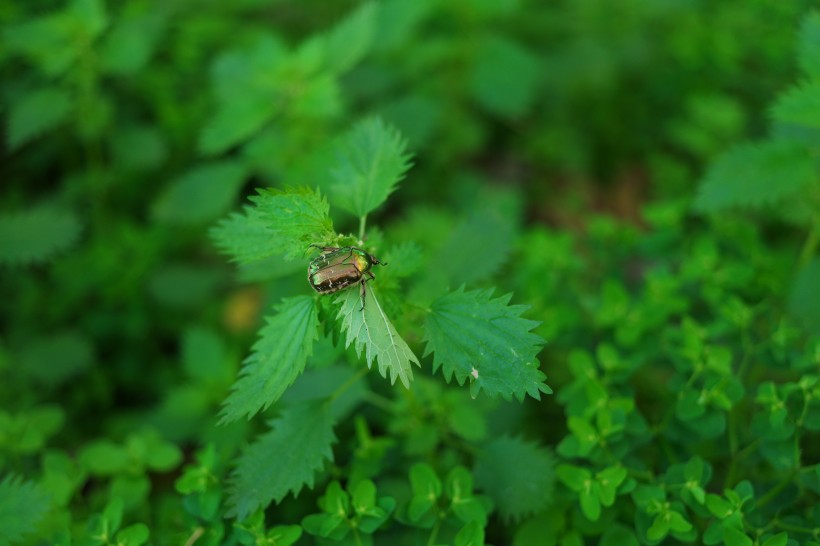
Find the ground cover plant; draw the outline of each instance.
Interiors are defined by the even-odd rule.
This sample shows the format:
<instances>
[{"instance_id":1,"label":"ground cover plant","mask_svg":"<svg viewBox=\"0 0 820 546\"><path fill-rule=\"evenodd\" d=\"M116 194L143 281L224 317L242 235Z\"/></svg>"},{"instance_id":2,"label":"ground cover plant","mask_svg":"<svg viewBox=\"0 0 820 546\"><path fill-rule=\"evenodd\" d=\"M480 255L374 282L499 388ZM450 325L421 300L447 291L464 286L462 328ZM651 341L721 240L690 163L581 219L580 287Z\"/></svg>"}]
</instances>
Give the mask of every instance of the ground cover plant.
<instances>
[{"instance_id":1,"label":"ground cover plant","mask_svg":"<svg viewBox=\"0 0 820 546\"><path fill-rule=\"evenodd\" d=\"M46 0L0 6L0 110L4 131L0 180L0 544L157 544L609 546L681 544L790 546L820 544L820 17L811 2L721 2L398 0L358 3Z\"/></svg>"}]
</instances>

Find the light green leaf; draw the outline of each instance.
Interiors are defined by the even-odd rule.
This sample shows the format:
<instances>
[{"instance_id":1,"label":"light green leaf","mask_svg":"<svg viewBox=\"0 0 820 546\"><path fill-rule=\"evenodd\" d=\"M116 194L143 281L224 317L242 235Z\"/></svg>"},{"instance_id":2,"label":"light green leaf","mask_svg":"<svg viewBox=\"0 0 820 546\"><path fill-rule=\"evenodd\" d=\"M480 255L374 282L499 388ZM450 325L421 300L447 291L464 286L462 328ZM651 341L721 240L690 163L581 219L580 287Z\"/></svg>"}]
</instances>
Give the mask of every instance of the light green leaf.
<instances>
[{"instance_id":1,"label":"light green leaf","mask_svg":"<svg viewBox=\"0 0 820 546\"><path fill-rule=\"evenodd\" d=\"M757 144L748 143L733 148L715 161L700 184L698 195L694 203L695 208L704 212L717 212L733 208L757 208L774 204L783 199L793 197L800 191L816 180L812 158L804 147L789 142L777 141L765 141Z\"/></svg>"},{"instance_id":2,"label":"light green leaf","mask_svg":"<svg viewBox=\"0 0 820 546\"><path fill-rule=\"evenodd\" d=\"M244 180L245 170L242 165L234 161L227 160L202 165L194 168L172 181L161 193L153 208L153 212L156 218L165 224L195 224L209 222L223 214L231 207Z\"/></svg>"},{"instance_id":3,"label":"light green leaf","mask_svg":"<svg viewBox=\"0 0 820 546\"><path fill-rule=\"evenodd\" d=\"M596 521L600 518L601 512L601 505L599 497L594 489L590 490L584 490L580 491L579 498L581 510L586 518L592 521Z\"/></svg>"},{"instance_id":4,"label":"light green leaf","mask_svg":"<svg viewBox=\"0 0 820 546\"><path fill-rule=\"evenodd\" d=\"M209 232L217 247L236 261L243 263L255 261L274 255L284 255L287 260L303 256L310 244L328 239L333 236L332 222L329 217L329 206L326 200L316 191L304 188L281 192L274 190L260 190L260 195L251 198L255 206L245 207L244 214L234 214L220 223Z\"/></svg>"},{"instance_id":5,"label":"light green leaf","mask_svg":"<svg viewBox=\"0 0 820 546\"><path fill-rule=\"evenodd\" d=\"M253 347L253 352L244 362L239 378L234 385L222 409L220 422L227 423L246 415L251 416L275 402L303 371L308 357L312 354L314 343L318 337L318 316L315 301L309 296L296 296L283 301L277 309L277 314L267 319L267 324L262 328L260 338Z\"/></svg>"},{"instance_id":6,"label":"light green leaf","mask_svg":"<svg viewBox=\"0 0 820 546\"><path fill-rule=\"evenodd\" d=\"M142 523L135 523L119 531L116 535L116 546L138 546L143 544L148 541L150 533L148 527Z\"/></svg>"},{"instance_id":7,"label":"light green leaf","mask_svg":"<svg viewBox=\"0 0 820 546\"><path fill-rule=\"evenodd\" d=\"M773 117L778 121L815 128L820 128L820 81L814 81L795 86L780 94L772 110Z\"/></svg>"},{"instance_id":8,"label":"light green leaf","mask_svg":"<svg viewBox=\"0 0 820 546\"><path fill-rule=\"evenodd\" d=\"M658 514L654 519L652 525L647 530L647 538L654 542L657 542L664 538L669 532L669 522L664 516L664 514Z\"/></svg>"},{"instance_id":9,"label":"light green leaf","mask_svg":"<svg viewBox=\"0 0 820 546\"><path fill-rule=\"evenodd\" d=\"M370 49L375 28L376 5L372 2L368 2L361 5L331 30L326 37L325 47L326 68L335 73L345 72L354 66Z\"/></svg>"},{"instance_id":10,"label":"light green leaf","mask_svg":"<svg viewBox=\"0 0 820 546\"><path fill-rule=\"evenodd\" d=\"M391 385L398 378L405 387L409 388L413 375L411 363L419 364L418 359L398 333L379 303L372 288L366 289L365 306L363 310L359 289L353 288L342 293L335 301L341 304L338 316L342 321L342 330L346 332L345 346L349 347L355 340L355 350L360 357L364 347L367 366L371 367L373 360L377 360L379 372L385 379L389 370Z\"/></svg>"},{"instance_id":11,"label":"light green leaf","mask_svg":"<svg viewBox=\"0 0 820 546\"><path fill-rule=\"evenodd\" d=\"M0 546L19 542L25 535L34 531L50 509L50 500L47 494L36 484L11 475L6 475L0 482Z\"/></svg>"},{"instance_id":12,"label":"light green leaf","mask_svg":"<svg viewBox=\"0 0 820 546\"><path fill-rule=\"evenodd\" d=\"M454 538L454 546L484 546L484 529L479 521L471 521L464 526L456 535Z\"/></svg>"},{"instance_id":13,"label":"light green leaf","mask_svg":"<svg viewBox=\"0 0 820 546\"><path fill-rule=\"evenodd\" d=\"M0 215L0 263L16 265L34 262L44 262L73 245L79 236L81 229L81 224L75 212L48 206L38 206L27 210Z\"/></svg>"},{"instance_id":14,"label":"light green leaf","mask_svg":"<svg viewBox=\"0 0 820 546\"><path fill-rule=\"evenodd\" d=\"M8 144L10 151L18 148L45 132L58 126L68 118L72 108L72 100L69 94L61 89L51 88L46 88L27 93L19 100L12 104L9 112L8 131Z\"/></svg>"},{"instance_id":15,"label":"light green leaf","mask_svg":"<svg viewBox=\"0 0 820 546\"><path fill-rule=\"evenodd\" d=\"M541 392L550 393L551 389L544 383L545 375L539 371L536 356L545 340L529 331L539 323L519 317L527 306L508 304L511 294L492 299L492 289L465 292L463 287L434 301L425 322L425 340L427 344L425 355L434 352L434 371L442 367L445 380L450 381L454 373L459 384L470 378L471 392L474 396L483 388L490 396L500 395L508 399L514 396L520 400L527 394L538 400Z\"/></svg>"},{"instance_id":16,"label":"light green leaf","mask_svg":"<svg viewBox=\"0 0 820 546\"><path fill-rule=\"evenodd\" d=\"M513 437L501 436L482 447L477 457L474 472L476 482L493 500L498 507L503 518L517 520L542 510L552 498L555 472L553 458L548 452L537 444Z\"/></svg>"},{"instance_id":17,"label":"light green leaf","mask_svg":"<svg viewBox=\"0 0 820 546\"><path fill-rule=\"evenodd\" d=\"M820 79L820 11L813 11L804 18L799 37L798 48L798 63L806 75L816 79Z\"/></svg>"},{"instance_id":18,"label":"light green leaf","mask_svg":"<svg viewBox=\"0 0 820 546\"><path fill-rule=\"evenodd\" d=\"M743 532L733 527L725 526L723 529L723 540L725 546L753 546L754 541Z\"/></svg>"},{"instance_id":19,"label":"light green leaf","mask_svg":"<svg viewBox=\"0 0 820 546\"><path fill-rule=\"evenodd\" d=\"M264 509L272 500L279 502L290 492L297 496L305 484L312 489L316 472L320 470L326 460L333 461L331 446L336 440L333 430L333 421L330 405L320 402L303 404L285 409L279 417L271 422L271 430L260 437L240 456L237 467L232 475L228 502L230 516L242 520L260 508Z\"/></svg>"},{"instance_id":20,"label":"light green leaf","mask_svg":"<svg viewBox=\"0 0 820 546\"><path fill-rule=\"evenodd\" d=\"M762 546L786 546L788 541L788 536L787 532L782 532L771 536L762 543Z\"/></svg>"},{"instance_id":21,"label":"light green leaf","mask_svg":"<svg viewBox=\"0 0 820 546\"><path fill-rule=\"evenodd\" d=\"M586 487L587 483L592 478L590 471L584 468L573 465L565 464L561 464L556 469L556 474L559 480L572 490L576 492L580 492Z\"/></svg>"},{"instance_id":22,"label":"light green leaf","mask_svg":"<svg viewBox=\"0 0 820 546\"><path fill-rule=\"evenodd\" d=\"M384 202L410 167L410 155L406 153L406 142L396 130L388 126L379 118L369 118L360 122L341 138L336 148L336 166L331 173L335 181L331 188L333 203L359 217L365 216Z\"/></svg>"}]
</instances>

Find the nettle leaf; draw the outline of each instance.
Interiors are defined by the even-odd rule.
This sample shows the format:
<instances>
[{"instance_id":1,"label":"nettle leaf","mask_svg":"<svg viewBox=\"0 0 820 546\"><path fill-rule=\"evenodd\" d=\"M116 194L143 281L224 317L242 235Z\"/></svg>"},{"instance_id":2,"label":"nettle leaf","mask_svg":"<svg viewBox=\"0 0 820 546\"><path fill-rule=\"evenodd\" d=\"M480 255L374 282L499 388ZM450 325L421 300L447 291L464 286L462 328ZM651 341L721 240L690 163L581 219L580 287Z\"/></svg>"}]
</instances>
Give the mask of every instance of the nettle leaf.
<instances>
[{"instance_id":1,"label":"nettle leaf","mask_svg":"<svg viewBox=\"0 0 820 546\"><path fill-rule=\"evenodd\" d=\"M465 292L463 287L434 301L425 322L426 355L434 352L434 371L441 368L448 383L454 374L460 385L469 377L474 398L483 388L490 396L500 395L508 399L514 396L522 401L526 394L540 400L540 393L552 393L551 389L544 383L545 376L538 368L537 354L545 342L541 337L530 332L539 323L519 317L528 306L508 304L511 294L492 299L492 289Z\"/></svg>"},{"instance_id":2,"label":"nettle leaf","mask_svg":"<svg viewBox=\"0 0 820 546\"><path fill-rule=\"evenodd\" d=\"M406 142L396 130L388 126L380 118L368 118L358 124L341 138L336 147L336 167L331 173L336 182L331 187L334 204L359 217L364 216L381 205L395 188L411 165L411 155L406 152Z\"/></svg>"},{"instance_id":3,"label":"nettle leaf","mask_svg":"<svg viewBox=\"0 0 820 546\"><path fill-rule=\"evenodd\" d=\"M781 141L767 141L756 144L748 143L735 147L720 157L713 163L701 184L694 206L704 212L716 212L736 207L757 208L773 204L780 200L793 196L815 180L813 161L807 150L803 147L793 143Z\"/></svg>"},{"instance_id":4,"label":"nettle leaf","mask_svg":"<svg viewBox=\"0 0 820 546\"><path fill-rule=\"evenodd\" d=\"M154 205L153 212L157 219L168 224L193 224L209 222L226 212L234 201L245 177L245 168L236 161L220 161L195 167L171 182L163 191Z\"/></svg>"},{"instance_id":5,"label":"nettle leaf","mask_svg":"<svg viewBox=\"0 0 820 546\"><path fill-rule=\"evenodd\" d=\"M23 480L19 477L7 475L0 482L0 546L19 542L25 535L34 531L50 509L49 496L38 486L32 482Z\"/></svg>"},{"instance_id":6,"label":"nettle leaf","mask_svg":"<svg viewBox=\"0 0 820 546\"><path fill-rule=\"evenodd\" d=\"M476 483L493 499L503 518L517 520L542 510L552 498L555 473L554 460L550 453L538 445L516 437L502 436L490 442L481 448L477 457L474 472Z\"/></svg>"},{"instance_id":7,"label":"nettle leaf","mask_svg":"<svg viewBox=\"0 0 820 546\"><path fill-rule=\"evenodd\" d=\"M323 466L325 462L334 460L331 446L336 440L333 430L334 424L330 405L323 402L302 404L285 409L279 417L271 422L271 430L258 438L240 457L236 468L232 475L228 503L230 508L229 515L241 520L259 509L263 509L273 500L279 502L290 492L297 496L303 486L313 487L315 475Z\"/></svg>"},{"instance_id":8,"label":"nettle leaf","mask_svg":"<svg viewBox=\"0 0 820 546\"><path fill-rule=\"evenodd\" d=\"M266 408L281 397L284 392L299 376L303 371L308 357L312 354L314 343L318 337L318 316L315 300L309 296L298 296L284 300L277 310L277 314L267 319L267 324L262 328L260 338L253 347L253 352L244 362L239 378L233 386L221 413L221 423L227 423L236 420L245 415L249 417Z\"/></svg>"},{"instance_id":9,"label":"nettle leaf","mask_svg":"<svg viewBox=\"0 0 820 546\"><path fill-rule=\"evenodd\" d=\"M773 117L778 121L816 128L820 128L820 81L814 81L795 86L786 91L779 96L772 110Z\"/></svg>"},{"instance_id":10,"label":"nettle leaf","mask_svg":"<svg viewBox=\"0 0 820 546\"><path fill-rule=\"evenodd\" d=\"M804 20L801 29L798 44L798 63L806 75L815 78L820 79L820 12L814 11L807 16Z\"/></svg>"},{"instance_id":11,"label":"nettle leaf","mask_svg":"<svg viewBox=\"0 0 820 546\"><path fill-rule=\"evenodd\" d=\"M60 89L52 88L46 88L27 93L18 101L12 105L9 112L8 131L8 145L11 151L18 148L45 132L56 127L67 120L73 106L71 97L68 93Z\"/></svg>"},{"instance_id":12,"label":"nettle leaf","mask_svg":"<svg viewBox=\"0 0 820 546\"><path fill-rule=\"evenodd\" d=\"M243 214L234 213L211 230L210 235L219 249L241 263L246 263L277 255L284 255L287 260L304 255L306 249L312 243L333 237L333 229L329 214L329 206L326 200L319 192L306 188L283 190L259 190L260 195L250 198L256 205L252 207L246 206Z\"/></svg>"},{"instance_id":13,"label":"nettle leaf","mask_svg":"<svg viewBox=\"0 0 820 546\"><path fill-rule=\"evenodd\" d=\"M379 303L372 288L366 289L365 306L363 310L359 289L353 288L345 291L335 301L341 305L338 316L342 321L342 330L346 332L345 346L349 347L354 341L356 352L360 356L364 347L367 364L369 368L375 359L378 363L379 373L386 378L389 370L391 385L398 377L404 386L408 389L413 378L411 363L420 365L418 359L395 329Z\"/></svg>"},{"instance_id":14,"label":"nettle leaf","mask_svg":"<svg viewBox=\"0 0 820 546\"><path fill-rule=\"evenodd\" d=\"M73 245L79 236L81 229L81 224L76 214L72 211L49 206L38 206L25 211L0 215L0 263L13 264L23 264L33 262L44 262Z\"/></svg>"}]
</instances>

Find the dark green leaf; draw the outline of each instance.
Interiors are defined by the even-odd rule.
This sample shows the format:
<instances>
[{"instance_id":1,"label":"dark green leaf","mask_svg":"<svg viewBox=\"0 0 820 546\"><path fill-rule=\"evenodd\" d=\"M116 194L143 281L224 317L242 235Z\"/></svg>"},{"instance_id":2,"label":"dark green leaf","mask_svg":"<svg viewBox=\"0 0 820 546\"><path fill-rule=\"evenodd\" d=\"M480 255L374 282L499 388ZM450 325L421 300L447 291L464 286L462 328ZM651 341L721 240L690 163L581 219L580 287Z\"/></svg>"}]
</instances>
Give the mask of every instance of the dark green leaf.
<instances>
[{"instance_id":1,"label":"dark green leaf","mask_svg":"<svg viewBox=\"0 0 820 546\"><path fill-rule=\"evenodd\" d=\"M517 438L502 436L483 446L476 460L474 475L477 483L495 501L503 518L517 520L539 511L549 502L552 497L555 470L552 456L545 450L536 444Z\"/></svg>"},{"instance_id":2,"label":"dark green leaf","mask_svg":"<svg viewBox=\"0 0 820 546\"><path fill-rule=\"evenodd\" d=\"M758 208L768 205L773 205L786 198L796 196L803 189L816 180L812 158L804 147L791 143L780 141L766 141L756 144L746 144L735 147L720 157L713 163L704 179L700 183L699 192L693 206L704 212L717 212L732 208Z\"/></svg>"},{"instance_id":3,"label":"dark green leaf","mask_svg":"<svg viewBox=\"0 0 820 546\"><path fill-rule=\"evenodd\" d=\"M297 496L305 484L312 489L316 472L322 468L326 460L333 461L331 445L337 439L333 433L333 419L327 403L313 403L287 408L278 418L271 422L271 430L261 436L240 456L237 467L232 475L229 496L229 515L242 519L258 509L266 507L272 500L279 502L290 492Z\"/></svg>"},{"instance_id":4,"label":"dark green leaf","mask_svg":"<svg viewBox=\"0 0 820 546\"><path fill-rule=\"evenodd\" d=\"M539 323L519 317L527 307L520 305L508 306L511 295L491 299L492 290L481 290L465 292L463 288L447 294L433 302L425 323L426 355L434 351L434 370L442 368L445 379L450 382L454 374L458 383L463 384L469 377L471 384L471 394L475 395L483 389L491 396L501 395L506 398L514 396L521 401L527 394L536 399L540 399L540 393L552 392L544 382L546 377L538 368L538 362L535 357L545 340L530 332Z\"/></svg>"},{"instance_id":5,"label":"dark green leaf","mask_svg":"<svg viewBox=\"0 0 820 546\"><path fill-rule=\"evenodd\" d=\"M519 117L527 112L537 95L537 88L541 74L538 58L522 46L504 37L492 37L479 45L475 52L475 64L470 80L471 92L479 104L491 112L507 118Z\"/></svg>"},{"instance_id":6,"label":"dark green leaf","mask_svg":"<svg viewBox=\"0 0 820 546\"><path fill-rule=\"evenodd\" d=\"M262 328L260 338L253 347L253 352L244 362L239 378L234 385L231 393L226 400L221 413L221 422L231 422L243 416L251 416L278 400L287 388L297 379L304 369L307 359L312 353L314 343L318 337L318 317L315 300L308 296L298 296L284 300L277 308L277 314L267 319L267 324Z\"/></svg>"},{"instance_id":7,"label":"dark green leaf","mask_svg":"<svg viewBox=\"0 0 820 546\"><path fill-rule=\"evenodd\" d=\"M235 161L222 161L198 166L172 181L159 196L154 205L153 212L157 219L166 224L197 224L209 222L223 214L231 207L244 180L245 168Z\"/></svg>"},{"instance_id":8,"label":"dark green leaf","mask_svg":"<svg viewBox=\"0 0 820 546\"><path fill-rule=\"evenodd\" d=\"M78 239L81 229L81 223L74 212L49 206L40 206L24 211L0 214L0 263L15 265L47 261L57 254L70 248Z\"/></svg>"},{"instance_id":9,"label":"dark green leaf","mask_svg":"<svg viewBox=\"0 0 820 546\"><path fill-rule=\"evenodd\" d=\"M35 91L29 92L11 106L9 113L8 130L8 146L10 150L16 149L42 134L58 126L67 120L73 106L72 97L64 90L53 88L45 88Z\"/></svg>"}]
</instances>

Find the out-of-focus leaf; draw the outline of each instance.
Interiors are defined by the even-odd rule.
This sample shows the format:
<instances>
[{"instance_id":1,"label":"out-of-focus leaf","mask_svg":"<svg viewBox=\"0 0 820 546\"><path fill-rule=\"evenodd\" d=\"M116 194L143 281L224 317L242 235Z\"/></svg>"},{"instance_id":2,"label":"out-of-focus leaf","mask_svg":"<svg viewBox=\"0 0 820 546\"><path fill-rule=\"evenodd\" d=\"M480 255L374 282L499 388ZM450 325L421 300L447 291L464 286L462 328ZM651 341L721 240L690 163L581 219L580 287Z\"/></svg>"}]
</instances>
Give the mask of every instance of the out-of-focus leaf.
<instances>
[{"instance_id":1,"label":"out-of-focus leaf","mask_svg":"<svg viewBox=\"0 0 820 546\"><path fill-rule=\"evenodd\" d=\"M81 229L81 224L76 214L72 211L45 205L41 205L28 210L11 213L0 214L0 263L15 265L47 261L60 252L64 251L73 245L79 236Z\"/></svg>"}]
</instances>

